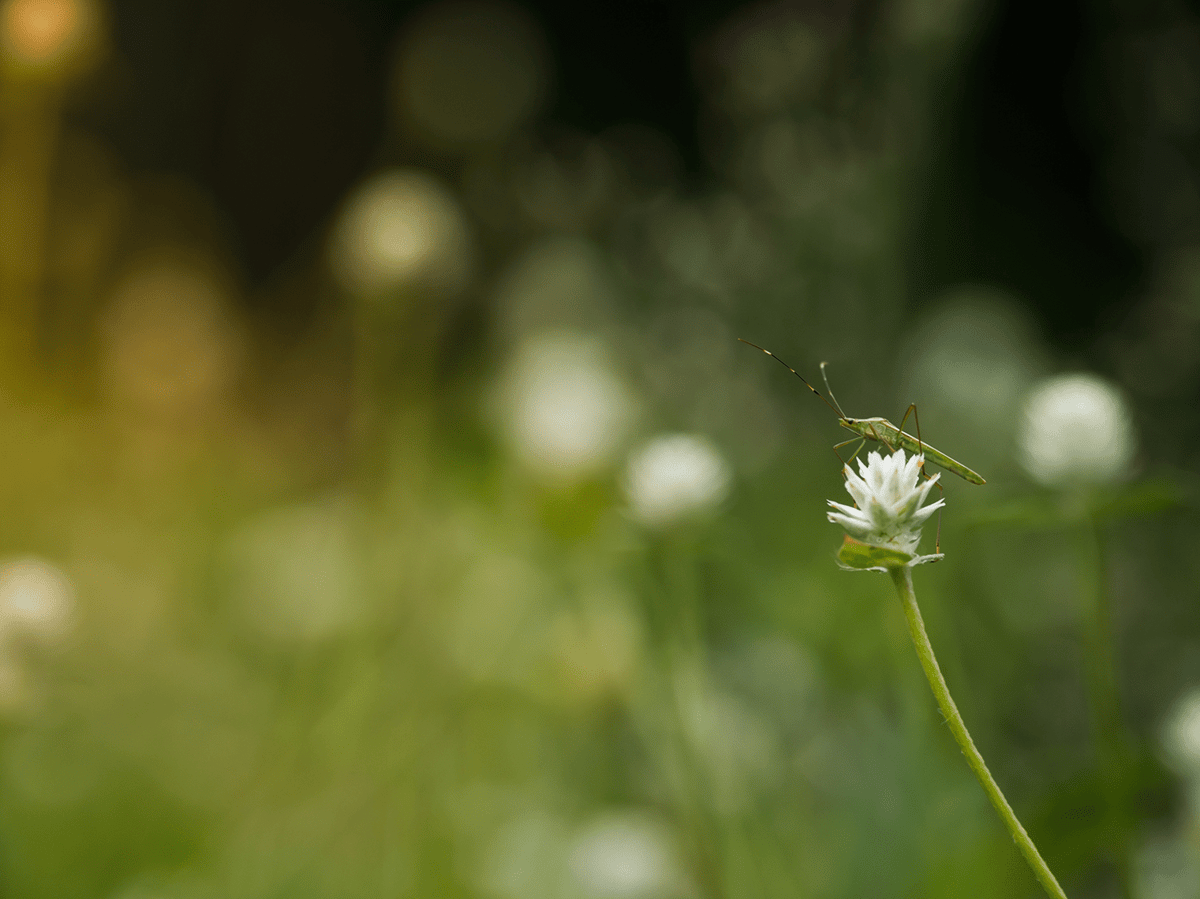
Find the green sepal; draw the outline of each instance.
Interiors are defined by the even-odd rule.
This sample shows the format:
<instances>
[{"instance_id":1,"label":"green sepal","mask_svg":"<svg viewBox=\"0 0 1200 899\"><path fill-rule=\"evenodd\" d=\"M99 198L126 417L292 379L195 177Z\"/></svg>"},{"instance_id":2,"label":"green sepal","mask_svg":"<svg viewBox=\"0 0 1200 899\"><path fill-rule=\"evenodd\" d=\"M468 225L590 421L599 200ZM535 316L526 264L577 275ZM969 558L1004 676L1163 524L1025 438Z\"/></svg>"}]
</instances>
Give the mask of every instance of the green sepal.
<instances>
[{"instance_id":1,"label":"green sepal","mask_svg":"<svg viewBox=\"0 0 1200 899\"><path fill-rule=\"evenodd\" d=\"M914 556L894 549L865 543L846 535L837 556L839 567L850 570L878 570L885 571L908 566L914 562Z\"/></svg>"}]
</instances>

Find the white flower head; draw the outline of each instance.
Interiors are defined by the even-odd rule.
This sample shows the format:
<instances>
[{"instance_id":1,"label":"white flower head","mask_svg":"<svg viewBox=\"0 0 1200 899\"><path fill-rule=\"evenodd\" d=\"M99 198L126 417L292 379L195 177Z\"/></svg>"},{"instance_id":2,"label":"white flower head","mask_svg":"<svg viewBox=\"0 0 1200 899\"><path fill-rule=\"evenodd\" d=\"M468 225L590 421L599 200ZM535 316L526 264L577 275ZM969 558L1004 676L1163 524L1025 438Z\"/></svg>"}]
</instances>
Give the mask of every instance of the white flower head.
<instances>
[{"instance_id":1,"label":"white flower head","mask_svg":"<svg viewBox=\"0 0 1200 899\"><path fill-rule=\"evenodd\" d=\"M860 458L858 474L848 466L844 468L846 488L855 501L855 507L829 501L828 520L843 526L850 536L864 544L903 554L910 559L904 564L913 565L940 559L941 555L921 556L915 555L924 523L946 503L941 499L929 505L923 504L941 475L935 475L922 481L921 474L924 457L919 455L906 456L903 449L886 456L870 451L865 464Z\"/></svg>"},{"instance_id":2,"label":"white flower head","mask_svg":"<svg viewBox=\"0 0 1200 899\"><path fill-rule=\"evenodd\" d=\"M635 810L602 814L581 826L573 836L568 848L567 861L572 894L595 899L650 899L656 897L681 895L685 876L671 832L654 817Z\"/></svg>"},{"instance_id":3,"label":"white flower head","mask_svg":"<svg viewBox=\"0 0 1200 899\"><path fill-rule=\"evenodd\" d=\"M1177 772L1194 780L1200 777L1200 689L1193 689L1177 702L1164 728L1163 741L1171 765Z\"/></svg>"},{"instance_id":4,"label":"white flower head","mask_svg":"<svg viewBox=\"0 0 1200 899\"><path fill-rule=\"evenodd\" d=\"M703 437L691 434L673 434L656 437L633 454L628 463L625 480L625 489L633 515L644 524L654 527L662 527L719 505L729 492L731 473L728 463L712 443Z\"/></svg>"},{"instance_id":5,"label":"white flower head","mask_svg":"<svg viewBox=\"0 0 1200 899\"><path fill-rule=\"evenodd\" d=\"M1022 463L1028 472L1044 485L1060 487L1087 484L1103 484L1118 480L1128 470L1136 451L1137 437L1127 403L1118 388L1103 378L1087 373L1077 373L1048 378L1032 390L1026 400L1019 442Z\"/></svg>"},{"instance_id":6,"label":"white flower head","mask_svg":"<svg viewBox=\"0 0 1200 899\"><path fill-rule=\"evenodd\" d=\"M504 426L514 451L536 477L551 484L575 484L604 470L619 452L635 414L636 399L616 370L604 343L576 331L548 330L528 337L518 348L501 385L500 400Z\"/></svg>"}]
</instances>

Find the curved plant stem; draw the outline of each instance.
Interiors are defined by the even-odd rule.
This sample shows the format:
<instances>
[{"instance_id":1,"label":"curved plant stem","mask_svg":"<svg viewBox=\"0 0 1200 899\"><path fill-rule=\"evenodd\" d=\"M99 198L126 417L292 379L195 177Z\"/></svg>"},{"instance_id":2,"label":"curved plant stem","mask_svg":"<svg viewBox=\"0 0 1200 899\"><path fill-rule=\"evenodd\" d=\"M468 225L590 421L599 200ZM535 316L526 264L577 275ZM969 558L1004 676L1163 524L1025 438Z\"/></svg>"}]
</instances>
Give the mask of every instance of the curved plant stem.
<instances>
[{"instance_id":1,"label":"curved plant stem","mask_svg":"<svg viewBox=\"0 0 1200 899\"><path fill-rule=\"evenodd\" d=\"M914 593L910 568L893 568L890 572L901 599L914 645L927 678L954 737L967 761L1033 872L1048 894L1055 899L1066 899L1066 895L1017 817L990 773L982 757L973 742L951 696L932 649Z\"/></svg>"}]
</instances>

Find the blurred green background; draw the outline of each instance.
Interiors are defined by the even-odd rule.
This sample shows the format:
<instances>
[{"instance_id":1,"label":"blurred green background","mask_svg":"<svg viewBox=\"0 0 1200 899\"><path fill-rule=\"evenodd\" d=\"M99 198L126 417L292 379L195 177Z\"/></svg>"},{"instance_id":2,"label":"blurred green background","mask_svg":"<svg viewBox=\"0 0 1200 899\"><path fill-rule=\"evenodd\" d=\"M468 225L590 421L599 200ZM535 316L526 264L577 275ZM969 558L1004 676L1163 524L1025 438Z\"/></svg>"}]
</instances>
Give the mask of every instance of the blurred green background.
<instances>
[{"instance_id":1,"label":"blurred green background","mask_svg":"<svg viewBox=\"0 0 1200 899\"><path fill-rule=\"evenodd\" d=\"M0 897L642 899L1039 896L1039 890L940 721L886 577L838 570L825 500L843 501L835 416L784 370L734 339L761 342L813 379L822 360L848 413L898 419L915 400L924 438L988 477L982 488L945 474L940 563L917 570L917 592L952 691L994 773L1071 897L1200 897L1200 524L1196 514L1200 381L1200 12L1194 3L1083 0L1051 9L1027 0L531 3L355 0L5 0L0 6L0 739Z\"/></svg>"}]
</instances>

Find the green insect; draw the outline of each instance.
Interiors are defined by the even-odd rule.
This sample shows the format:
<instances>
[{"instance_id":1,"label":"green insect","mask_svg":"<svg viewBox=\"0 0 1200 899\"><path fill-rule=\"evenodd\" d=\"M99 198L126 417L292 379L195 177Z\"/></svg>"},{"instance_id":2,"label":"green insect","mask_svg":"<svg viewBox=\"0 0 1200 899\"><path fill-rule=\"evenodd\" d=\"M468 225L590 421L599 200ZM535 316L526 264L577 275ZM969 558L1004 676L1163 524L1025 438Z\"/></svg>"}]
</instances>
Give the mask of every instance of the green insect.
<instances>
[{"instance_id":1,"label":"green insect","mask_svg":"<svg viewBox=\"0 0 1200 899\"><path fill-rule=\"evenodd\" d=\"M984 478L966 466L931 446L920 438L920 430L915 404L910 404L899 427L880 417L854 419L845 415L833 394L825 373L825 363L821 364L822 375L829 395L829 400L813 387L797 372L768 350L738 337L741 342L761 351L777 361L790 371L837 414L841 426L855 433L864 443L868 440L879 442L892 451L902 448L911 453L923 455L926 463L932 463L956 475L973 484L982 485L986 483ZM913 415L917 431L916 437L902 431L909 414ZM835 450L853 442L857 437L835 446Z\"/></svg>"}]
</instances>

